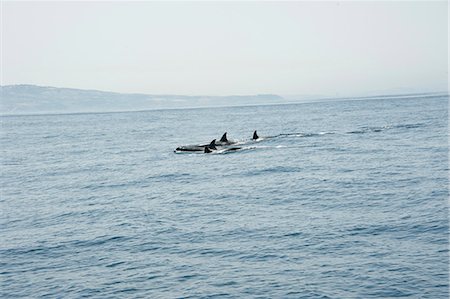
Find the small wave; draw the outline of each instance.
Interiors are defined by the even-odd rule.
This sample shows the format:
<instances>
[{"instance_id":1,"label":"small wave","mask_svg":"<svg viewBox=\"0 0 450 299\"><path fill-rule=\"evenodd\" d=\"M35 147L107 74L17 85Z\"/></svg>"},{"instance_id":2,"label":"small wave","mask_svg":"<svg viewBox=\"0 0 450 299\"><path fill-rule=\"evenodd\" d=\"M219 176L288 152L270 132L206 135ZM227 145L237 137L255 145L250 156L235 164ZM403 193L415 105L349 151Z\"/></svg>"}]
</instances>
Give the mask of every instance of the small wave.
<instances>
[{"instance_id":1,"label":"small wave","mask_svg":"<svg viewBox=\"0 0 450 299\"><path fill-rule=\"evenodd\" d=\"M263 169L256 170L252 170L252 171L246 173L245 175L259 175L277 173L295 173L300 172L303 170L302 169L298 167L278 166L276 167L271 167Z\"/></svg>"},{"instance_id":2,"label":"small wave","mask_svg":"<svg viewBox=\"0 0 450 299\"><path fill-rule=\"evenodd\" d=\"M74 245L78 247L85 247L98 246L106 244L112 242L112 243L119 242L123 242L132 238L128 237L122 236L116 236L110 237L102 236L104 237L99 237L94 239L88 240L78 240L74 242Z\"/></svg>"},{"instance_id":3,"label":"small wave","mask_svg":"<svg viewBox=\"0 0 450 299\"><path fill-rule=\"evenodd\" d=\"M335 132L323 131L317 133L311 132L303 132L289 133L285 133L274 136L275 137L313 137L327 135L331 134L335 134Z\"/></svg>"},{"instance_id":4,"label":"small wave","mask_svg":"<svg viewBox=\"0 0 450 299\"><path fill-rule=\"evenodd\" d=\"M405 124L395 125L394 128L397 128L402 129L400 128L410 129L422 127L425 125L422 123L414 123L412 124Z\"/></svg>"},{"instance_id":5,"label":"small wave","mask_svg":"<svg viewBox=\"0 0 450 299\"><path fill-rule=\"evenodd\" d=\"M111 264L106 265L105 267L110 268L112 268L120 265L126 263L122 261L118 261L120 262L115 262Z\"/></svg>"},{"instance_id":6,"label":"small wave","mask_svg":"<svg viewBox=\"0 0 450 299\"><path fill-rule=\"evenodd\" d=\"M424 126L424 124L422 123L415 123L411 124L401 124L395 125L375 126L365 126L360 128L356 130L349 131L346 133L351 134L359 134L370 133L375 132L376 133L392 129L411 129L418 128Z\"/></svg>"},{"instance_id":7,"label":"small wave","mask_svg":"<svg viewBox=\"0 0 450 299\"><path fill-rule=\"evenodd\" d=\"M302 233L300 232L293 232L291 233L285 234L284 237L296 237L302 235Z\"/></svg>"},{"instance_id":8,"label":"small wave","mask_svg":"<svg viewBox=\"0 0 450 299\"><path fill-rule=\"evenodd\" d=\"M360 129L359 130L355 130L347 132L349 134L361 134L375 132L381 132L389 128L390 127L387 126L383 127L363 127Z\"/></svg>"},{"instance_id":9,"label":"small wave","mask_svg":"<svg viewBox=\"0 0 450 299\"><path fill-rule=\"evenodd\" d=\"M92 191L101 189L105 189L118 188L116 189L122 188L126 188L130 186L136 185L139 182L135 181L131 181L127 182L124 182L112 184L110 184L106 182L94 183L81 187L83 189L91 190Z\"/></svg>"},{"instance_id":10,"label":"small wave","mask_svg":"<svg viewBox=\"0 0 450 299\"><path fill-rule=\"evenodd\" d=\"M191 174L189 173L167 173L165 174L164 174L148 176L147 179L175 179L177 178L191 176Z\"/></svg>"},{"instance_id":11,"label":"small wave","mask_svg":"<svg viewBox=\"0 0 450 299\"><path fill-rule=\"evenodd\" d=\"M44 136L41 138L46 139L51 139L60 137L60 135L46 135L48 136Z\"/></svg>"}]
</instances>

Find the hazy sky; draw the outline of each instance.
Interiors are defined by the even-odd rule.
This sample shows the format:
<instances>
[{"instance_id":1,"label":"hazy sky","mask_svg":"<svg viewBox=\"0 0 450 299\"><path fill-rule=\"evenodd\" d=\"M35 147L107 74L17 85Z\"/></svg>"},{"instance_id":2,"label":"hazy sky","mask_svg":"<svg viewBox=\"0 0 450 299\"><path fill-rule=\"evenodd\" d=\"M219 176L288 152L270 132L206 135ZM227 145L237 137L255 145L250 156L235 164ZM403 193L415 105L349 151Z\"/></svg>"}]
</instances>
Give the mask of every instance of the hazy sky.
<instances>
[{"instance_id":1,"label":"hazy sky","mask_svg":"<svg viewBox=\"0 0 450 299\"><path fill-rule=\"evenodd\" d=\"M160 94L218 95L271 93L280 94L359 95L367 93L417 91L446 91L448 76L448 2L392 2L126 2L2 2L2 85L15 84L26 84Z\"/></svg>"}]
</instances>

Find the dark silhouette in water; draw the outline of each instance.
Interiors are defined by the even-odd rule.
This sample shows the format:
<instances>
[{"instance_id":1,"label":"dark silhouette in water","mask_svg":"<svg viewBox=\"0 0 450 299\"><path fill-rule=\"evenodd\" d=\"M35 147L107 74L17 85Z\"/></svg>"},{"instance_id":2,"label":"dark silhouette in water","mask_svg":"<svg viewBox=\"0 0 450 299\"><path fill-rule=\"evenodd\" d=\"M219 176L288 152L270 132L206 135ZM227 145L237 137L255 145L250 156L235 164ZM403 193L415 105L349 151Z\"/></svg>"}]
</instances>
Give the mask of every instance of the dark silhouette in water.
<instances>
[{"instance_id":1,"label":"dark silhouette in water","mask_svg":"<svg viewBox=\"0 0 450 299\"><path fill-rule=\"evenodd\" d=\"M197 152L210 153L216 150L217 150L217 146L223 147L221 151L219 152L229 152L236 151L242 149L242 147L228 147L226 146L231 145L236 143L238 143L233 141L229 141L227 137L227 132L225 132L222 136L218 142L216 142L216 139L212 140L210 144L198 145L191 145L181 146L176 148L175 152L179 151L182 152ZM256 140L259 139L259 135L258 137L256 129L253 134L252 140Z\"/></svg>"},{"instance_id":2,"label":"dark silhouette in water","mask_svg":"<svg viewBox=\"0 0 450 299\"><path fill-rule=\"evenodd\" d=\"M225 132L222 136L220 140L220 142L224 142L227 143L228 141L227 136L227 132Z\"/></svg>"},{"instance_id":3,"label":"dark silhouette in water","mask_svg":"<svg viewBox=\"0 0 450 299\"><path fill-rule=\"evenodd\" d=\"M228 140L227 137L227 132L225 132L222 136L220 140L215 144L220 146L224 145L228 145L235 144L236 142Z\"/></svg>"},{"instance_id":4,"label":"dark silhouette in water","mask_svg":"<svg viewBox=\"0 0 450 299\"><path fill-rule=\"evenodd\" d=\"M212 151L212 149L211 151L207 145L204 149L204 153L211 153Z\"/></svg>"},{"instance_id":5,"label":"dark silhouette in water","mask_svg":"<svg viewBox=\"0 0 450 299\"><path fill-rule=\"evenodd\" d=\"M255 140L259 139L259 135L258 137L257 132L256 129L253 134L253 135L252 139Z\"/></svg>"},{"instance_id":6,"label":"dark silhouette in water","mask_svg":"<svg viewBox=\"0 0 450 299\"><path fill-rule=\"evenodd\" d=\"M225 152L229 152L236 151L242 149L241 147L224 147L222 151L221 149L221 153ZM217 150L217 149L214 145L214 148L209 146L205 146L204 151L204 153L211 153L215 150Z\"/></svg>"},{"instance_id":7,"label":"dark silhouette in water","mask_svg":"<svg viewBox=\"0 0 450 299\"><path fill-rule=\"evenodd\" d=\"M217 149L216 146L215 141L216 143L216 139L212 140L210 144L205 147L206 148L210 148L215 150Z\"/></svg>"},{"instance_id":8,"label":"dark silhouette in water","mask_svg":"<svg viewBox=\"0 0 450 299\"><path fill-rule=\"evenodd\" d=\"M216 139L214 139L210 144L206 145L189 145L185 146L177 147L175 151L179 151L194 152L200 152L204 151L205 148L208 147L211 149L216 150Z\"/></svg>"}]
</instances>

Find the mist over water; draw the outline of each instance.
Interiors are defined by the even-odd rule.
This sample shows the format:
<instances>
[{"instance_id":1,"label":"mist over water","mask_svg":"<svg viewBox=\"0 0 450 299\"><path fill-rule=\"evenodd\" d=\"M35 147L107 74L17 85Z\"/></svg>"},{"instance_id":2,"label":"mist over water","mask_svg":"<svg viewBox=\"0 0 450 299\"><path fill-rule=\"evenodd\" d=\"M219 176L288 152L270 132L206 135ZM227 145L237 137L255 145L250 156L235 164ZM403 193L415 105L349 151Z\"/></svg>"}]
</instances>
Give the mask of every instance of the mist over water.
<instances>
[{"instance_id":1,"label":"mist over water","mask_svg":"<svg viewBox=\"0 0 450 299\"><path fill-rule=\"evenodd\" d=\"M417 98L387 99L264 106L150 111L144 112L1 117L0 281L0 297L88 297L209 298L381 298L393 297L448 298L448 97ZM223 154L177 154L172 151L180 145L206 143L219 138L226 130L228 137L246 146L246 150ZM262 138L257 142L249 141L255 129Z\"/></svg>"}]
</instances>

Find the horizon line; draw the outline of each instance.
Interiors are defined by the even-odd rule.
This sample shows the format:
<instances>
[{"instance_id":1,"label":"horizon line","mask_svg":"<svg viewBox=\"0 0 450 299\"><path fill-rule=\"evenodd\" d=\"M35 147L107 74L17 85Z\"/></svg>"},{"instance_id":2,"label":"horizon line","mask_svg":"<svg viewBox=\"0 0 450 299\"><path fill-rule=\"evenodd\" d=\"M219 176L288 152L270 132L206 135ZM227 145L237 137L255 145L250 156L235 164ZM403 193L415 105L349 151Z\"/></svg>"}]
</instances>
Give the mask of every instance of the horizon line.
<instances>
[{"instance_id":1,"label":"horizon line","mask_svg":"<svg viewBox=\"0 0 450 299\"><path fill-rule=\"evenodd\" d=\"M230 108L247 107L270 106L288 105L311 104L316 103L339 102L374 100L390 100L413 99L422 96L426 98L449 97L449 92L431 92L429 93L403 94L393 95L382 95L363 97L330 98L306 99L302 101L291 101L275 103L247 104L228 105L210 106L177 107L171 107L150 109L134 110L101 111L96 111L52 112L13 114L4 114L0 112L0 117L11 117L34 116L55 116L68 115L91 114L107 114L130 113L137 113L172 110L184 110L205 109Z\"/></svg>"},{"instance_id":2,"label":"horizon line","mask_svg":"<svg viewBox=\"0 0 450 299\"><path fill-rule=\"evenodd\" d=\"M126 95L139 95L162 96L173 96L196 97L219 97L242 96L250 96L269 95L283 97L281 98L300 96L317 97L317 100L326 99L340 99L363 98L384 97L407 96L419 95L438 94L442 94L449 95L449 91L422 91L406 93L385 93L387 94L373 92L373 95L342 95L332 96L316 94L293 94L265 93L239 94L234 93L217 95L199 94L180 94L176 93L172 94L168 93L155 93L133 92L120 92L108 90L94 89L81 88L67 87L62 87L46 85L41 85L25 83L21 83L19 84L11 84L1 85L0 83L0 88L15 86L30 86L44 88L65 89L74 90L95 92L112 93ZM366 92L370 94L372 92Z\"/></svg>"}]
</instances>

